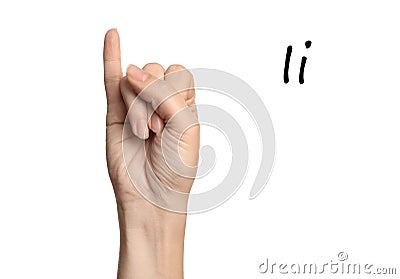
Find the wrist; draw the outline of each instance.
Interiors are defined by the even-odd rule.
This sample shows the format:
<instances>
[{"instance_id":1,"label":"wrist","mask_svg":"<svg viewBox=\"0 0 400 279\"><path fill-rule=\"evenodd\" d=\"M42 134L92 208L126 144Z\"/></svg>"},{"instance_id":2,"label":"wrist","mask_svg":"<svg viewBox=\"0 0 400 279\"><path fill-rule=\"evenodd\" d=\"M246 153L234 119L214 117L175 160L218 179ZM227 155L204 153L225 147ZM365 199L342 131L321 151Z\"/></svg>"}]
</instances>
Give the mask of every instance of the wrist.
<instances>
[{"instance_id":1,"label":"wrist","mask_svg":"<svg viewBox=\"0 0 400 279\"><path fill-rule=\"evenodd\" d=\"M119 279L125 279L124 274L136 274L132 278L183 278L183 260L184 238L186 222L186 214L173 213L159 208L144 200L131 204L118 205L118 213L120 228L120 248Z\"/></svg>"}]
</instances>

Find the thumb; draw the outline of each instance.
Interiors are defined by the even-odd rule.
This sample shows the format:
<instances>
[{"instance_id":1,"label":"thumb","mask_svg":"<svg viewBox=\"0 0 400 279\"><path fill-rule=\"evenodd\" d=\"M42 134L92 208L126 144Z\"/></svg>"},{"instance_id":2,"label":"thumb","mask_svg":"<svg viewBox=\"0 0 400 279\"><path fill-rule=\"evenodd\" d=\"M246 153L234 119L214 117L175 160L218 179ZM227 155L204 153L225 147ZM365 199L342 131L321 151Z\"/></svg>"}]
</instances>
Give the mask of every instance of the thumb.
<instances>
[{"instance_id":1,"label":"thumb","mask_svg":"<svg viewBox=\"0 0 400 279\"><path fill-rule=\"evenodd\" d=\"M167 121L176 113L182 109L186 108L187 106L185 99L169 82L163 79L160 79L141 69L134 65L128 65L127 72L128 81L137 95L145 101L151 104L158 114L163 120Z\"/></svg>"}]
</instances>

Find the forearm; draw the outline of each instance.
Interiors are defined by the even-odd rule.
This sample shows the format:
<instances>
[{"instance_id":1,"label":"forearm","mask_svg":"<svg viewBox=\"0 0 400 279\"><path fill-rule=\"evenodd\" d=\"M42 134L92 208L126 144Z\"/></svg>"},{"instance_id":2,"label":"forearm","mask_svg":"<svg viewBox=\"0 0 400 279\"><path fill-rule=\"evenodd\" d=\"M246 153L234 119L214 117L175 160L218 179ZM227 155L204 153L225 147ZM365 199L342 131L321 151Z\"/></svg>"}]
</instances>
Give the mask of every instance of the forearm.
<instances>
[{"instance_id":1,"label":"forearm","mask_svg":"<svg viewBox=\"0 0 400 279\"><path fill-rule=\"evenodd\" d=\"M183 278L183 263L184 239L186 220L186 215L168 212L158 208L148 202L143 206L133 207L129 208L118 206L118 212L120 227L120 253L118 273L118 279L146 279L171 278L176 279Z\"/></svg>"}]
</instances>

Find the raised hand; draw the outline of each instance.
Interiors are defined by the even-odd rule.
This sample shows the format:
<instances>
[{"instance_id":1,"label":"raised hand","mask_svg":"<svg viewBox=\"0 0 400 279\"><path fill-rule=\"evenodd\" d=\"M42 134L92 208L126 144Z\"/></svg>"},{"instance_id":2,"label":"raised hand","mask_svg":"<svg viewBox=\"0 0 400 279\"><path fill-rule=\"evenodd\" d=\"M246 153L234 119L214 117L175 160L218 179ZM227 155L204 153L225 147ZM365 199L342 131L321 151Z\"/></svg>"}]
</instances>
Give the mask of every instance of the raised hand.
<instances>
[{"instance_id":1,"label":"raised hand","mask_svg":"<svg viewBox=\"0 0 400 279\"><path fill-rule=\"evenodd\" d=\"M126 77L122 77L119 35L115 29L106 33L104 48L104 79L107 97L106 143L108 168L117 201L121 233L121 251L118 278L181 278L183 274L183 244L186 214L180 214L169 211L185 212L187 197L192 185L196 173L199 153L199 128L195 106L195 93L193 87L193 76L181 65L172 65L165 70L161 65L154 63L148 64L141 69L133 65L128 66Z\"/></svg>"}]
</instances>

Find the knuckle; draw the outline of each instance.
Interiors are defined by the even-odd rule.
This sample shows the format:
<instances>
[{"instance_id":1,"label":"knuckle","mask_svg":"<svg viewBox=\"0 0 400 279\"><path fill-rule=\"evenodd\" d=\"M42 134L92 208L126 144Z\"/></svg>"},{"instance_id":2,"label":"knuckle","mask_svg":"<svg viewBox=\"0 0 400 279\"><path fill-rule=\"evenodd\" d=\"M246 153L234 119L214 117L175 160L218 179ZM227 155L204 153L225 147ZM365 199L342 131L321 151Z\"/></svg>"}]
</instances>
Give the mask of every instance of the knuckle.
<instances>
[{"instance_id":1,"label":"knuckle","mask_svg":"<svg viewBox=\"0 0 400 279\"><path fill-rule=\"evenodd\" d=\"M163 66L158 63L154 62L150 62L152 63L147 63L143 68L143 69L148 70L160 70L164 71L164 70Z\"/></svg>"},{"instance_id":2,"label":"knuckle","mask_svg":"<svg viewBox=\"0 0 400 279\"><path fill-rule=\"evenodd\" d=\"M171 72L183 70L185 70L187 69L183 66L179 64L173 64L169 66L167 70L167 72Z\"/></svg>"},{"instance_id":3,"label":"knuckle","mask_svg":"<svg viewBox=\"0 0 400 279\"><path fill-rule=\"evenodd\" d=\"M177 76L177 78L181 78L188 81L192 81L193 80L193 76L191 72L183 66L179 64L173 64L169 66L166 72L166 74L173 74L173 76Z\"/></svg>"},{"instance_id":4,"label":"knuckle","mask_svg":"<svg viewBox=\"0 0 400 279\"><path fill-rule=\"evenodd\" d=\"M104 79L104 83L106 87L111 86L118 86L120 81L120 78L116 76L115 77L109 76Z\"/></svg>"}]
</instances>

